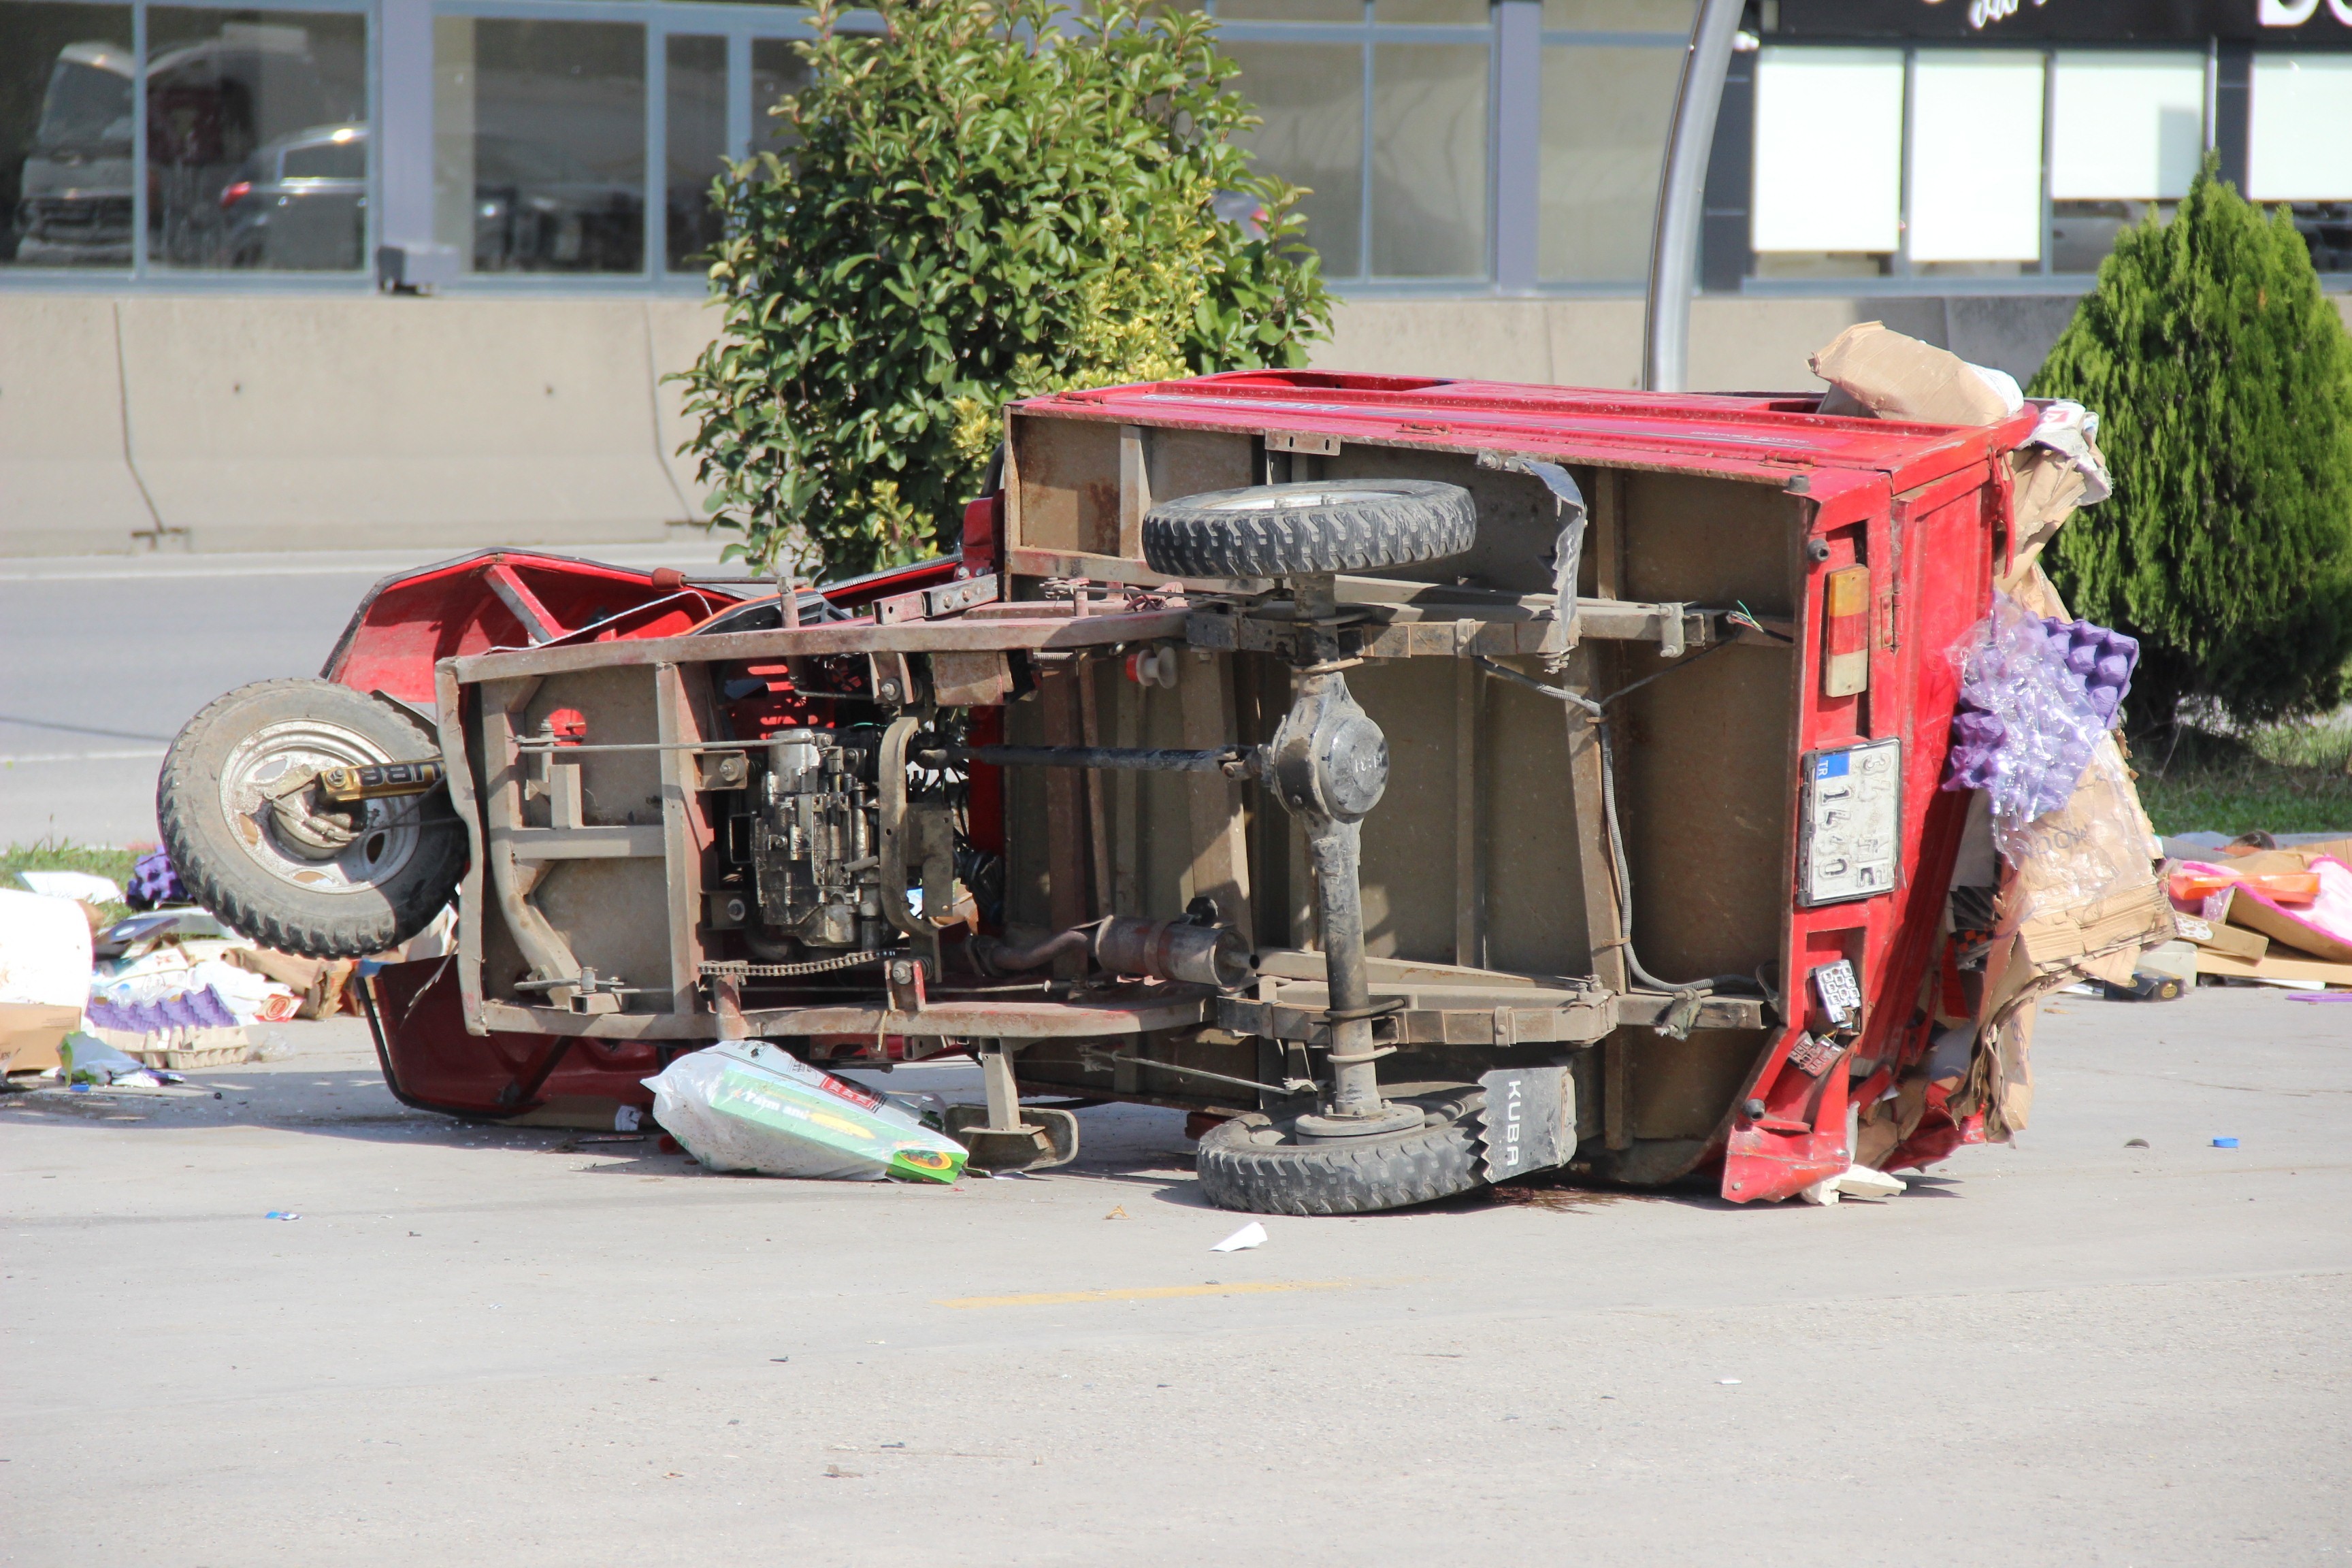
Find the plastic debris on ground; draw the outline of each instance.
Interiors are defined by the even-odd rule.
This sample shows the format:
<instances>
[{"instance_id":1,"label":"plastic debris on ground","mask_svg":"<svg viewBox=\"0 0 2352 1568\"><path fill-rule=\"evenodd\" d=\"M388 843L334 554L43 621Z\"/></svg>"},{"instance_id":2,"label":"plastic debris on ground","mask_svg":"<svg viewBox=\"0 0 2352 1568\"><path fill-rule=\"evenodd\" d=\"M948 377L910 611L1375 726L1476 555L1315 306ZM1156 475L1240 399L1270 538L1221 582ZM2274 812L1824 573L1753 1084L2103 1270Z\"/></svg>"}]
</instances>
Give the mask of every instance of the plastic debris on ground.
<instances>
[{"instance_id":1,"label":"plastic debris on ground","mask_svg":"<svg viewBox=\"0 0 2352 1568\"><path fill-rule=\"evenodd\" d=\"M167 1070L117 1048L86 1030L70 1034L60 1046L61 1074L68 1083L117 1087L159 1088L184 1080L179 1073Z\"/></svg>"},{"instance_id":2,"label":"plastic debris on ground","mask_svg":"<svg viewBox=\"0 0 2352 1568\"><path fill-rule=\"evenodd\" d=\"M2336 838L2276 848L2229 846L2168 864L2165 880L2179 935L2193 944L2198 971L2203 977L2294 989L2352 988L2352 843Z\"/></svg>"},{"instance_id":3,"label":"plastic debris on ground","mask_svg":"<svg viewBox=\"0 0 2352 1568\"><path fill-rule=\"evenodd\" d=\"M203 943L173 943L121 963L92 980L89 1005L125 1010L161 1006L175 1001L196 1020L213 1026L233 1026L259 1022L287 1022L299 1016L302 1000L291 987L261 975Z\"/></svg>"},{"instance_id":4,"label":"plastic debris on ground","mask_svg":"<svg viewBox=\"0 0 2352 1568\"><path fill-rule=\"evenodd\" d=\"M123 900L134 910L152 910L162 905L189 902L190 896L171 863L166 852L159 848L139 858L134 864Z\"/></svg>"},{"instance_id":5,"label":"plastic debris on ground","mask_svg":"<svg viewBox=\"0 0 2352 1568\"><path fill-rule=\"evenodd\" d=\"M1213 1252L1228 1253L1257 1247L1268 1240L1268 1234L1261 1223L1253 1221L1210 1247Z\"/></svg>"},{"instance_id":6,"label":"plastic debris on ground","mask_svg":"<svg viewBox=\"0 0 2352 1568\"><path fill-rule=\"evenodd\" d=\"M963 1173L967 1151L940 1130L924 1123L918 1109L826 1074L766 1041L725 1042L680 1057L656 1077L641 1081L656 1094L653 1119L707 1170L835 1180L901 1180L949 1184Z\"/></svg>"},{"instance_id":7,"label":"plastic debris on ground","mask_svg":"<svg viewBox=\"0 0 2352 1568\"><path fill-rule=\"evenodd\" d=\"M156 1066L186 1068L224 1066L251 1060L255 1046L247 1026L330 1016L339 1005L356 965L350 962L312 960L267 950L229 931L202 910L159 910L131 916L99 934L96 973L89 979L88 1026L110 1043Z\"/></svg>"},{"instance_id":8,"label":"plastic debris on ground","mask_svg":"<svg viewBox=\"0 0 2352 1568\"><path fill-rule=\"evenodd\" d=\"M329 1016L341 1006L354 963L308 959L261 948L195 907L147 909L93 933L92 896L120 896L110 884L86 887L79 873L20 873L44 888L38 892L0 889L0 1070L54 1071L63 1064L58 1051L69 1032L80 1030L86 1042L136 1059L131 1070L187 1069L240 1064L256 1058L249 1026ZM133 880L133 903L161 896L185 896L158 854L142 860Z\"/></svg>"}]
</instances>

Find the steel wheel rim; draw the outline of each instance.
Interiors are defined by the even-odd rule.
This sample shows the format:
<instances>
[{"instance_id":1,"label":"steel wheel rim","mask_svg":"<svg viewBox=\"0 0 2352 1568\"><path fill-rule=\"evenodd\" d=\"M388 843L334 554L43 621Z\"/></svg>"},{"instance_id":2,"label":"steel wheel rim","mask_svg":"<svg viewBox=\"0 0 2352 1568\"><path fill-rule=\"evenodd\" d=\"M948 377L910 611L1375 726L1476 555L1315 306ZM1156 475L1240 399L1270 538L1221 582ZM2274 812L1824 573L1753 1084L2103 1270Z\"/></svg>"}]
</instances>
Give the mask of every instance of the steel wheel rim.
<instances>
[{"instance_id":1,"label":"steel wheel rim","mask_svg":"<svg viewBox=\"0 0 2352 1568\"><path fill-rule=\"evenodd\" d=\"M281 843L265 792L293 771L399 761L372 739L343 726L315 720L296 720L268 725L239 742L224 763L220 780L220 803L224 816L248 858L280 882L308 892L335 896L373 892L399 873L414 858L422 839L418 816L422 797L407 796L359 803L360 830L352 844L331 858L312 858Z\"/></svg>"}]
</instances>

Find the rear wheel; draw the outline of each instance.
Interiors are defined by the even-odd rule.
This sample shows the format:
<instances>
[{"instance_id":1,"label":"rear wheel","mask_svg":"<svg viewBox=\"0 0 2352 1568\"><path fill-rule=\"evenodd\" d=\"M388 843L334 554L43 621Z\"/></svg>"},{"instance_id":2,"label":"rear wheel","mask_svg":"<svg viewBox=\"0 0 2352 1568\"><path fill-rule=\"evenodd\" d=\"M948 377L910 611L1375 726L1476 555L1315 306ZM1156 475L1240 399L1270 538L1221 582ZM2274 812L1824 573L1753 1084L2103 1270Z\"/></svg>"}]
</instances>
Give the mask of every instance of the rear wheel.
<instances>
[{"instance_id":1,"label":"rear wheel","mask_svg":"<svg viewBox=\"0 0 2352 1568\"><path fill-rule=\"evenodd\" d=\"M1474 1088L1439 1094L1407 1097L1389 1103L1414 1107L1424 1113L1422 1125L1382 1135L1302 1142L1294 1122L1255 1114L1223 1123L1201 1138L1195 1165L1205 1195L1217 1207L1259 1213L1308 1215L1368 1213L1433 1201L1475 1190L1486 1183L1479 1119L1485 1103L1485 1090Z\"/></svg>"},{"instance_id":2,"label":"rear wheel","mask_svg":"<svg viewBox=\"0 0 2352 1568\"><path fill-rule=\"evenodd\" d=\"M158 778L158 820L171 861L192 895L232 930L272 948L312 957L361 957L387 950L422 931L446 903L466 864L465 837L442 785L428 794L341 805L322 802L301 780L323 768L429 759L438 754L438 741L404 712L347 687L318 679L279 679L247 685L217 700L194 717L175 739Z\"/></svg>"}]
</instances>

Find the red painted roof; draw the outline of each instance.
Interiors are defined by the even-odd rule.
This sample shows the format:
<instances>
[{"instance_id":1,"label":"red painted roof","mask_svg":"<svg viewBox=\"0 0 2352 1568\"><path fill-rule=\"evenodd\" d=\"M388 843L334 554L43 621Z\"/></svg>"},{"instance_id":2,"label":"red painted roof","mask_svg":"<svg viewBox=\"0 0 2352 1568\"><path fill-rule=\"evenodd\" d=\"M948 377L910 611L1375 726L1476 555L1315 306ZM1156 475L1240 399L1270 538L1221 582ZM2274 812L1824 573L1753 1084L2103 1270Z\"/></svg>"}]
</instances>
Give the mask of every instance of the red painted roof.
<instances>
[{"instance_id":1,"label":"red painted roof","mask_svg":"<svg viewBox=\"0 0 2352 1568\"><path fill-rule=\"evenodd\" d=\"M1044 396L1015 405L1027 414L1254 433L1294 429L1376 444L1497 452L1589 464L1717 474L1779 483L1807 470L1831 468L1885 473L1897 493L2013 447L2030 433L2039 414L2033 405L1997 426L1962 427L1820 416L1813 394L1668 394L1301 371L1255 371Z\"/></svg>"}]
</instances>

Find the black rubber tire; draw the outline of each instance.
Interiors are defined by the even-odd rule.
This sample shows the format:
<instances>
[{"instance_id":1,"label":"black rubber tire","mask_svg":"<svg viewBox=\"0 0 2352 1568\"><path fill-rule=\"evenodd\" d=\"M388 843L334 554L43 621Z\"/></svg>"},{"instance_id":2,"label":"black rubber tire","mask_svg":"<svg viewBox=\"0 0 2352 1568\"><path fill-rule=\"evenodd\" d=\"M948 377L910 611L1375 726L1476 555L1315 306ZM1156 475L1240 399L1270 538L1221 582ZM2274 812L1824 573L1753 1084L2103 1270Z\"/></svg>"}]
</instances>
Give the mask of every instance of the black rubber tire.
<instances>
[{"instance_id":1,"label":"black rubber tire","mask_svg":"<svg viewBox=\"0 0 2352 1568\"><path fill-rule=\"evenodd\" d=\"M1440 559L1469 549L1476 533L1476 508L1469 491L1458 485L1415 479L1351 479L1263 486L1202 493L1153 506L1142 524L1143 554L1151 570L1174 576L1276 578L1314 574L1369 571Z\"/></svg>"},{"instance_id":2,"label":"black rubber tire","mask_svg":"<svg viewBox=\"0 0 2352 1568\"><path fill-rule=\"evenodd\" d=\"M1383 1136L1305 1145L1291 1141L1286 1125L1255 1114L1223 1123L1203 1136L1197 1146L1196 1169L1204 1194L1216 1207L1264 1214L1324 1215L1370 1213L1434 1201L1472 1191L1486 1184L1480 1112L1485 1103L1484 1089L1474 1089L1402 1100L1423 1109L1423 1126Z\"/></svg>"},{"instance_id":3,"label":"black rubber tire","mask_svg":"<svg viewBox=\"0 0 2352 1568\"><path fill-rule=\"evenodd\" d=\"M284 852L247 848L224 799L223 778L241 745L274 724L320 723L357 738L382 761L414 761L438 755L438 739L398 709L350 688L318 679L275 679L245 686L215 700L188 722L173 742L158 778L157 810L162 837L173 866L194 899L234 931L274 949L317 958L357 958L386 951L423 931L447 903L467 862L466 837L442 786L416 800L412 848L381 878L327 893L299 887L271 870L259 855Z\"/></svg>"}]
</instances>

